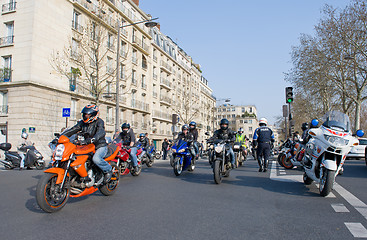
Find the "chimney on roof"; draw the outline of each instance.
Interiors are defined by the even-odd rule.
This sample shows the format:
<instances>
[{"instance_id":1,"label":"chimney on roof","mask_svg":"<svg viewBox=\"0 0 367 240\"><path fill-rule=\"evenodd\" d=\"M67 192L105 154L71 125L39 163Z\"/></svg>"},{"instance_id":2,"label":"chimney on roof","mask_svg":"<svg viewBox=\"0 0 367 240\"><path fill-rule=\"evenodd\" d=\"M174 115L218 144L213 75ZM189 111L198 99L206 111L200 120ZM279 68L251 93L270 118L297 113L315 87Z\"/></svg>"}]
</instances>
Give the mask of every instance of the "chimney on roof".
<instances>
[{"instance_id":1,"label":"chimney on roof","mask_svg":"<svg viewBox=\"0 0 367 240\"><path fill-rule=\"evenodd\" d=\"M160 23L157 23L156 27L160 30Z\"/></svg>"},{"instance_id":2,"label":"chimney on roof","mask_svg":"<svg viewBox=\"0 0 367 240\"><path fill-rule=\"evenodd\" d=\"M138 6L139 6L139 0L131 0Z\"/></svg>"}]
</instances>

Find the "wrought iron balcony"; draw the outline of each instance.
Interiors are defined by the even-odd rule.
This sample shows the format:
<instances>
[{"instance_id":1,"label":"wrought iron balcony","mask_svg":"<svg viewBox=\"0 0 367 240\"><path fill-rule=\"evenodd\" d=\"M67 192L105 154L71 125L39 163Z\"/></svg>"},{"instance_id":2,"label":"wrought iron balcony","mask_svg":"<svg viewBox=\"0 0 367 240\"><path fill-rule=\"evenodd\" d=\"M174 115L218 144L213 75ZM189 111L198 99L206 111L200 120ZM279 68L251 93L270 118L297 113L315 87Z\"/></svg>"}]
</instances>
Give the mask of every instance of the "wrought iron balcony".
<instances>
[{"instance_id":1,"label":"wrought iron balcony","mask_svg":"<svg viewBox=\"0 0 367 240\"><path fill-rule=\"evenodd\" d=\"M73 19L72 22L72 28L77 31L81 33L82 33L84 29L83 26L82 27L79 23L74 21Z\"/></svg>"},{"instance_id":2,"label":"wrought iron balcony","mask_svg":"<svg viewBox=\"0 0 367 240\"><path fill-rule=\"evenodd\" d=\"M11 80L12 74L12 70L8 68L4 68L6 69L1 69L0 72L0 82L10 82Z\"/></svg>"},{"instance_id":3,"label":"wrought iron balcony","mask_svg":"<svg viewBox=\"0 0 367 240\"><path fill-rule=\"evenodd\" d=\"M8 105L0 105L0 113L1 115L8 114Z\"/></svg>"},{"instance_id":4,"label":"wrought iron balcony","mask_svg":"<svg viewBox=\"0 0 367 240\"><path fill-rule=\"evenodd\" d=\"M14 43L14 36L12 35L13 36L9 36L0 38L0 46L4 46L11 45Z\"/></svg>"},{"instance_id":5,"label":"wrought iron balcony","mask_svg":"<svg viewBox=\"0 0 367 240\"><path fill-rule=\"evenodd\" d=\"M2 13L10 12L15 11L16 7L16 2L9 2L11 3L3 4L2 7Z\"/></svg>"}]
</instances>

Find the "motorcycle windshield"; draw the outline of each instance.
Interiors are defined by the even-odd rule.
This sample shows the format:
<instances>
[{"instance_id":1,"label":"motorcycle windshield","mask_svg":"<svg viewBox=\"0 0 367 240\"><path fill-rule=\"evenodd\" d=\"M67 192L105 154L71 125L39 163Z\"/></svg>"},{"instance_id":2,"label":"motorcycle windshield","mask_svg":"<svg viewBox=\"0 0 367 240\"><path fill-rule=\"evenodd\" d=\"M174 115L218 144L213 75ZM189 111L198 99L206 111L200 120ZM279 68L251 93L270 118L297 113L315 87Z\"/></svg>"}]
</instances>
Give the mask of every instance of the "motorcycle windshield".
<instances>
[{"instance_id":1,"label":"motorcycle windshield","mask_svg":"<svg viewBox=\"0 0 367 240\"><path fill-rule=\"evenodd\" d=\"M187 142L181 139L173 146L174 149L179 150L180 150L187 147Z\"/></svg>"},{"instance_id":2,"label":"motorcycle windshield","mask_svg":"<svg viewBox=\"0 0 367 240\"><path fill-rule=\"evenodd\" d=\"M350 132L350 121L348 115L345 114L339 111L329 111L323 116L322 120L324 121L323 126L337 131L348 132Z\"/></svg>"}]
</instances>

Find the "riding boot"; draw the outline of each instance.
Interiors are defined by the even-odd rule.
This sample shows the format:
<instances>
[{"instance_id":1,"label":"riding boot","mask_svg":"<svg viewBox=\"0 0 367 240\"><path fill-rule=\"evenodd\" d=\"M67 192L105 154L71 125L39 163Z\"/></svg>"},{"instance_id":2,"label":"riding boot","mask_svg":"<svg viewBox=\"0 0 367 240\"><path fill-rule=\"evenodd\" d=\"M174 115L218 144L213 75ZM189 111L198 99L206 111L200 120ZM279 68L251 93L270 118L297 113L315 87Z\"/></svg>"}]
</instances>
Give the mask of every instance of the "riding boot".
<instances>
[{"instance_id":1,"label":"riding boot","mask_svg":"<svg viewBox=\"0 0 367 240\"><path fill-rule=\"evenodd\" d=\"M259 168L259 172L262 172L263 170L263 165L262 160L258 159Z\"/></svg>"},{"instance_id":2,"label":"riding boot","mask_svg":"<svg viewBox=\"0 0 367 240\"><path fill-rule=\"evenodd\" d=\"M268 160L264 160L264 167L263 172L267 172L268 166Z\"/></svg>"}]
</instances>

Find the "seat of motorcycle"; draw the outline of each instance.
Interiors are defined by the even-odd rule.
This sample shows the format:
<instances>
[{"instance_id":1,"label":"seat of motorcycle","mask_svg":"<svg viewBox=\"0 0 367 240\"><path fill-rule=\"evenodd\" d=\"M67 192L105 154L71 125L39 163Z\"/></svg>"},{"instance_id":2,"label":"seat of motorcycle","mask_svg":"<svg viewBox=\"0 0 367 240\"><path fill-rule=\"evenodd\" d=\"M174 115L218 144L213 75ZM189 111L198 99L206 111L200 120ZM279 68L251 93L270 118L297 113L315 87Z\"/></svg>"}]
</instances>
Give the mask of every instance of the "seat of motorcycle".
<instances>
[{"instance_id":1,"label":"seat of motorcycle","mask_svg":"<svg viewBox=\"0 0 367 240\"><path fill-rule=\"evenodd\" d=\"M105 159L111 156L117 149L117 145L115 144L108 144L107 149L108 147L108 150L107 155L103 158Z\"/></svg>"},{"instance_id":2,"label":"seat of motorcycle","mask_svg":"<svg viewBox=\"0 0 367 240\"><path fill-rule=\"evenodd\" d=\"M11 143L1 143L0 145L0 149L6 151L10 150L12 146Z\"/></svg>"},{"instance_id":3,"label":"seat of motorcycle","mask_svg":"<svg viewBox=\"0 0 367 240\"><path fill-rule=\"evenodd\" d=\"M17 153L19 152L13 151L8 151L8 153L19 157L21 156Z\"/></svg>"}]
</instances>

